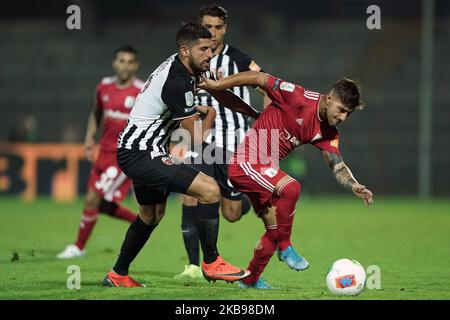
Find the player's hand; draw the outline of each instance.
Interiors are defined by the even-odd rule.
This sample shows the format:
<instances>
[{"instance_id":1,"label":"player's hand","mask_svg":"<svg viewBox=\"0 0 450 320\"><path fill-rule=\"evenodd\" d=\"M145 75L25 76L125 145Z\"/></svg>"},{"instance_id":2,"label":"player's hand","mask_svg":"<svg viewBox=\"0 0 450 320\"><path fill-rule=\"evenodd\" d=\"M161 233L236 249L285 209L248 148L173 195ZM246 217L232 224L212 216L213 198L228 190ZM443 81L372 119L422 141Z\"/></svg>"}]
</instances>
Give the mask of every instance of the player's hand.
<instances>
[{"instance_id":1,"label":"player's hand","mask_svg":"<svg viewBox=\"0 0 450 320\"><path fill-rule=\"evenodd\" d=\"M352 190L355 195L363 199L366 205L369 205L373 203L373 196L372 192L363 185L358 184L354 184L352 187Z\"/></svg>"},{"instance_id":2,"label":"player's hand","mask_svg":"<svg viewBox=\"0 0 450 320\"><path fill-rule=\"evenodd\" d=\"M90 139L85 141L84 148L86 157L89 162L92 162L94 158L94 148L95 144L94 140Z\"/></svg>"},{"instance_id":3,"label":"player's hand","mask_svg":"<svg viewBox=\"0 0 450 320\"><path fill-rule=\"evenodd\" d=\"M207 115L206 114L208 113L209 107L207 106L197 106L196 108L199 113Z\"/></svg>"},{"instance_id":4,"label":"player's hand","mask_svg":"<svg viewBox=\"0 0 450 320\"><path fill-rule=\"evenodd\" d=\"M197 85L198 88L205 90L219 90L219 88L218 81L215 81L208 78L203 75L200 77L200 81Z\"/></svg>"}]
</instances>

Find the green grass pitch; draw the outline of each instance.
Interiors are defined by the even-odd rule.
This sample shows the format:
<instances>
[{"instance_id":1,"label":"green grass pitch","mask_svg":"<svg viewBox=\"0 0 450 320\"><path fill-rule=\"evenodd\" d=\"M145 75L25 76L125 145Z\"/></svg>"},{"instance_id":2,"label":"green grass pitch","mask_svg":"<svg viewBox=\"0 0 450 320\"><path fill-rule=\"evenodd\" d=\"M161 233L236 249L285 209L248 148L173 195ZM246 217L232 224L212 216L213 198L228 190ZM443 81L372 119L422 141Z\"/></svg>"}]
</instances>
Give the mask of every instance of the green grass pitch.
<instances>
[{"instance_id":1,"label":"green grass pitch","mask_svg":"<svg viewBox=\"0 0 450 320\"><path fill-rule=\"evenodd\" d=\"M450 200L419 201L413 198L391 199L378 198L373 206L367 207L358 199L350 197L303 197L298 204L293 233L293 245L310 261L310 268L302 272L293 271L273 257L262 277L277 289L268 291L244 290L238 289L237 285L220 282L209 283L202 279L187 281L174 280L173 276L181 271L186 263L186 258L180 228L180 203L177 197L170 198L164 219L132 266L131 275L146 284L147 288L104 288L99 283L113 265L127 227L127 223L101 215L87 247L87 255L81 259L57 260L55 254L74 241L82 207L82 200L72 203L54 203L48 199L40 199L29 205L15 198L0 197L0 267L2 278L0 299L253 299L450 299ZM358 297L334 297L328 290L325 284L326 271L333 261L345 257L357 260L366 268L370 265L378 265L381 271L381 289L365 289ZM224 258L236 265L246 267L252 255L253 248L263 231L262 223L251 212L240 221L233 224L221 219L219 242L219 249ZM68 277L67 268L71 265L79 266L81 273L81 289L69 290L66 283ZM136 210L138 206L130 199L124 204Z\"/></svg>"}]
</instances>

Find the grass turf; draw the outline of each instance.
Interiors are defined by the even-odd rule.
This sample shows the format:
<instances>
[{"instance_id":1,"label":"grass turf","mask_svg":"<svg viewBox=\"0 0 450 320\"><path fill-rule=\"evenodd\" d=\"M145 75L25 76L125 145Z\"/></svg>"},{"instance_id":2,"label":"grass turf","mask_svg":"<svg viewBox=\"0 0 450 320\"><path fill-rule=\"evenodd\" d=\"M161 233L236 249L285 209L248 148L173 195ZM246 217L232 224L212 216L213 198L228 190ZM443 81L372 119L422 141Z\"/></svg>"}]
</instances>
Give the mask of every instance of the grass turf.
<instances>
[{"instance_id":1,"label":"grass turf","mask_svg":"<svg viewBox=\"0 0 450 320\"><path fill-rule=\"evenodd\" d=\"M174 280L173 276L182 271L186 261L180 227L180 201L175 197L169 199L166 216L132 266L130 274L147 285L147 288L107 288L100 286L100 282L113 265L128 225L124 222L101 215L88 244L86 257L69 260L56 260L55 254L74 241L82 207L82 200L72 203L55 203L48 199L39 199L33 203L25 203L16 198L0 197L0 268L2 276L0 299L248 299L450 299L450 200L420 201L414 198L392 199L376 199L374 206L366 207L356 198L332 197L304 197L298 204L293 234L293 245L310 261L310 268L302 272L292 271L274 256L262 276L277 290L263 291L238 289L237 284L209 283L202 279L187 281ZM358 297L334 297L328 290L325 284L326 271L333 261L345 257L357 260L366 268L370 265L378 265L381 271L381 290L365 289ZM232 224L221 219L219 249L224 258L236 265L246 267L252 255L254 246L263 231L262 223L250 212L239 222ZM81 290L68 290L66 283L69 276L66 269L71 265L78 265L81 271ZM131 199L124 204L136 210L137 206Z\"/></svg>"}]
</instances>

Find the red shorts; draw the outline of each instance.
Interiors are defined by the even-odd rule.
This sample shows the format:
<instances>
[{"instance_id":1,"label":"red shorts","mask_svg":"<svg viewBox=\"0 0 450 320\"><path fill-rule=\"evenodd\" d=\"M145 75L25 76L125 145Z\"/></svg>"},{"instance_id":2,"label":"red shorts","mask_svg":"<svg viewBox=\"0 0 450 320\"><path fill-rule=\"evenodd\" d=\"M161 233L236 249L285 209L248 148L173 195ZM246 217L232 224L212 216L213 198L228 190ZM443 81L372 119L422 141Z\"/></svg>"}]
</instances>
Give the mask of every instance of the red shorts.
<instances>
[{"instance_id":1,"label":"red shorts","mask_svg":"<svg viewBox=\"0 0 450 320\"><path fill-rule=\"evenodd\" d=\"M274 193L275 187L281 179L288 175L278 168L273 168L266 164L251 164L248 162L242 162L240 163L230 163L228 166L228 175L229 179L235 188L244 193L248 196L256 213L261 214L263 208L272 206L273 202L278 199L278 195L285 185L293 179L287 179L278 189L278 193Z\"/></svg>"},{"instance_id":2,"label":"red shorts","mask_svg":"<svg viewBox=\"0 0 450 320\"><path fill-rule=\"evenodd\" d=\"M96 192L107 201L120 202L125 198L132 184L132 182L122 171L118 166L116 158L116 152L100 152L98 158L92 167L88 183L88 187Z\"/></svg>"}]
</instances>

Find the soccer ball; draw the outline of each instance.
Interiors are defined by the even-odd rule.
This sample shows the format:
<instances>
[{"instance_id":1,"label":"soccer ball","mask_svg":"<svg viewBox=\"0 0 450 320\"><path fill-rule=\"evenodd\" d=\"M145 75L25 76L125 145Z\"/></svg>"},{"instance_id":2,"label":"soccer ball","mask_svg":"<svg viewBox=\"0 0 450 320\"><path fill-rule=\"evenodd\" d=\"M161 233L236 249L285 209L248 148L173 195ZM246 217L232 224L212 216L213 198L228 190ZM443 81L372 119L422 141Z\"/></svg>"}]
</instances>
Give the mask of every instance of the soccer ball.
<instances>
[{"instance_id":1,"label":"soccer ball","mask_svg":"<svg viewBox=\"0 0 450 320\"><path fill-rule=\"evenodd\" d=\"M345 259L341 259L334 262L332 266L329 268L328 273L326 279L326 283L328 288L334 295L341 296L351 296L358 295L364 288L366 280L366 276L365 271L361 264L355 260Z\"/></svg>"}]
</instances>

